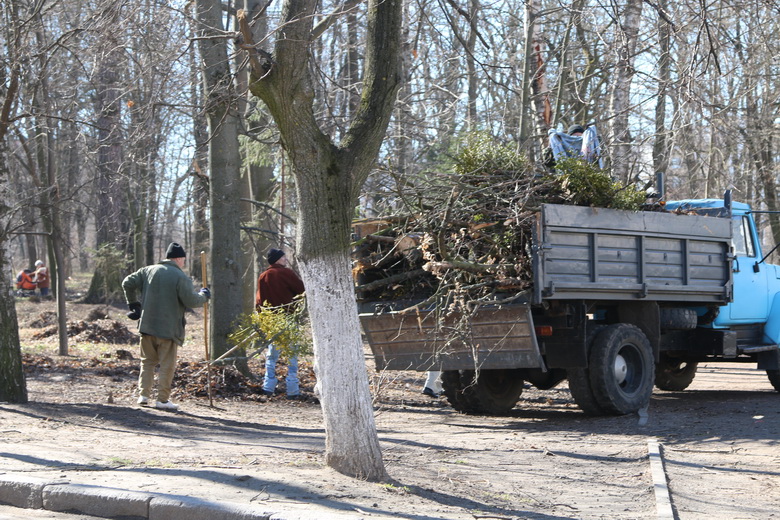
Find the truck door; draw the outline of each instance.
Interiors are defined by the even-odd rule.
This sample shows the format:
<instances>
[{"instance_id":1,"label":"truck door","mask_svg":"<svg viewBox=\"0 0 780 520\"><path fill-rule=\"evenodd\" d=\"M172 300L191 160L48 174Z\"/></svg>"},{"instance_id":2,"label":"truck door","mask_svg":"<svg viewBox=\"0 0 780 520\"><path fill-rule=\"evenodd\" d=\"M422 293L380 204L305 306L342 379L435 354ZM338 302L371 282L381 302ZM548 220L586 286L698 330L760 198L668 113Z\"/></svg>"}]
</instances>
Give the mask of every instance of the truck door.
<instances>
[{"instance_id":1,"label":"truck door","mask_svg":"<svg viewBox=\"0 0 780 520\"><path fill-rule=\"evenodd\" d=\"M759 259L760 251L756 244L756 237L749 217L742 215L733 217L732 224L734 252L736 257L733 266L733 302L729 304L728 316L732 323L754 323L767 321L768 305L767 265L759 265L757 273L754 267ZM725 318L725 313L721 313L721 318Z\"/></svg>"}]
</instances>

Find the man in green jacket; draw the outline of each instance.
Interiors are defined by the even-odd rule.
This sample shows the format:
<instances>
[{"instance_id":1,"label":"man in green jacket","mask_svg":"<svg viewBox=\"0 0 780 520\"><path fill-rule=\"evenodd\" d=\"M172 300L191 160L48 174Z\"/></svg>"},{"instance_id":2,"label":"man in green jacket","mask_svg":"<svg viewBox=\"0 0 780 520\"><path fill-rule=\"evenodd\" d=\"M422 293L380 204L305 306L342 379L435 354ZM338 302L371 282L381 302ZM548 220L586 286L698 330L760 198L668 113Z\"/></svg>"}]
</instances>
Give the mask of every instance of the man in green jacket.
<instances>
[{"instance_id":1,"label":"man in green jacket","mask_svg":"<svg viewBox=\"0 0 780 520\"><path fill-rule=\"evenodd\" d=\"M203 288L197 293L190 278L182 270L186 260L186 254L182 246L174 242L168 246L165 260L157 264L144 267L126 277L122 284L126 300L131 311L128 315L130 319L139 320L139 330L141 334L141 366L138 385L140 394L138 405L147 406L150 402L155 366L160 364L156 408L175 411L179 407L169 400L177 356L177 348L184 343L185 313L187 308L202 307L210 297L209 288ZM136 296L140 290L140 299Z\"/></svg>"}]
</instances>

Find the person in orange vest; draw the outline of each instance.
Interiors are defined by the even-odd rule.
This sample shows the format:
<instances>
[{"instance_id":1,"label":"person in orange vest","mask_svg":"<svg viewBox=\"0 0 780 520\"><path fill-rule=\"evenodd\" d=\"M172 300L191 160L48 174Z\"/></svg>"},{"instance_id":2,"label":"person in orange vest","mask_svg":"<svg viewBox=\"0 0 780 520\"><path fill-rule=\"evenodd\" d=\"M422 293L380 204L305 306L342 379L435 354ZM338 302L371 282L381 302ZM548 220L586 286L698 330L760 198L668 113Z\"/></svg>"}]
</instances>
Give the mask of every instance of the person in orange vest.
<instances>
[{"instance_id":1,"label":"person in orange vest","mask_svg":"<svg viewBox=\"0 0 780 520\"><path fill-rule=\"evenodd\" d=\"M37 260L35 263L35 270L33 279L40 291L40 296L45 298L49 296L50 280L48 269L42 260Z\"/></svg>"},{"instance_id":2,"label":"person in orange vest","mask_svg":"<svg viewBox=\"0 0 780 520\"><path fill-rule=\"evenodd\" d=\"M34 271L30 269L24 269L18 273L16 280L16 289L22 291L35 291L36 285L33 279Z\"/></svg>"}]
</instances>

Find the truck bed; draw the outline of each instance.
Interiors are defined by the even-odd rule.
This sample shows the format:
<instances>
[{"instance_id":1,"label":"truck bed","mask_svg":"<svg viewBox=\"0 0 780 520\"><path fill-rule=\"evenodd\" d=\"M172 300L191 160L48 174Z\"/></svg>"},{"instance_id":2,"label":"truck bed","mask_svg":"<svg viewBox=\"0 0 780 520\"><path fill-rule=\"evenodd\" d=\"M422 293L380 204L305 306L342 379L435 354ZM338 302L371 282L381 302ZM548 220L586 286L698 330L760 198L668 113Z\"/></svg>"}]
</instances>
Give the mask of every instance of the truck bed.
<instances>
[{"instance_id":1,"label":"truck bed","mask_svg":"<svg viewBox=\"0 0 780 520\"><path fill-rule=\"evenodd\" d=\"M455 370L478 366L483 369L500 368L546 368L535 334L531 308L550 300L578 300L588 302L636 301L683 302L688 306L720 304L729 302L732 296L731 219L655 212L638 212L544 204L536 220L532 250L534 288L527 303L494 308L484 307L471 316L452 315L440 320L436 310L421 312L389 312L360 315L362 326L374 354L378 370Z\"/></svg>"},{"instance_id":2,"label":"truck bed","mask_svg":"<svg viewBox=\"0 0 780 520\"><path fill-rule=\"evenodd\" d=\"M540 303L545 299L684 301L690 304L727 303L731 298L731 225L729 219L657 212L635 212L585 207L546 204L542 207L535 230L533 267L534 275L534 303Z\"/></svg>"}]
</instances>

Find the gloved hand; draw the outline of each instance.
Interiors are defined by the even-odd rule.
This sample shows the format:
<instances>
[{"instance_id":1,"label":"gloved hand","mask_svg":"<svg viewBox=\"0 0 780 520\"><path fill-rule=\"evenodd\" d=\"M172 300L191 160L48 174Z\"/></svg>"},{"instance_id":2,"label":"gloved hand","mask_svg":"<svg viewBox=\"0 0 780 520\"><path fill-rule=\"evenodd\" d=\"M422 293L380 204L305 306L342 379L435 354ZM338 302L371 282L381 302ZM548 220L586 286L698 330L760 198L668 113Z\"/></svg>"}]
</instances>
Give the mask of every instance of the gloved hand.
<instances>
[{"instance_id":1,"label":"gloved hand","mask_svg":"<svg viewBox=\"0 0 780 520\"><path fill-rule=\"evenodd\" d=\"M202 295L205 296L208 301L211 297L211 293L209 289L205 287L198 292Z\"/></svg>"},{"instance_id":2,"label":"gloved hand","mask_svg":"<svg viewBox=\"0 0 780 520\"><path fill-rule=\"evenodd\" d=\"M131 311L127 313L127 317L132 320L138 320L141 316L141 312L142 308L139 302L128 303L129 310Z\"/></svg>"}]
</instances>

